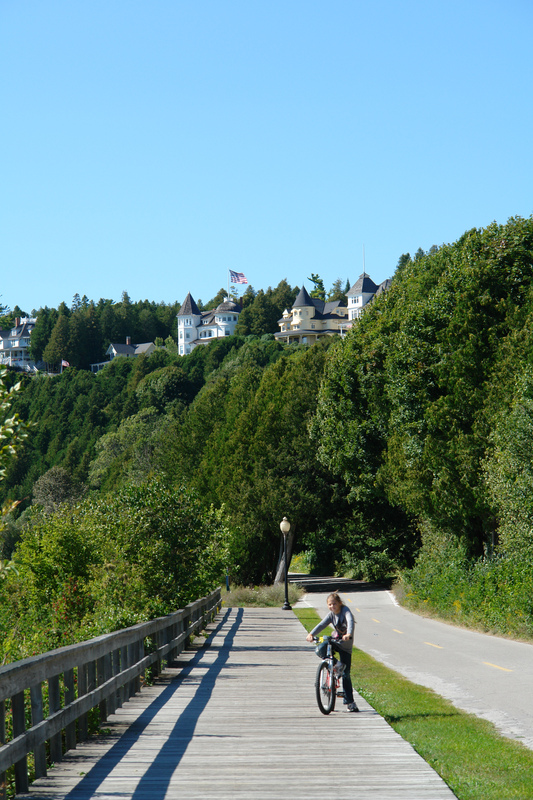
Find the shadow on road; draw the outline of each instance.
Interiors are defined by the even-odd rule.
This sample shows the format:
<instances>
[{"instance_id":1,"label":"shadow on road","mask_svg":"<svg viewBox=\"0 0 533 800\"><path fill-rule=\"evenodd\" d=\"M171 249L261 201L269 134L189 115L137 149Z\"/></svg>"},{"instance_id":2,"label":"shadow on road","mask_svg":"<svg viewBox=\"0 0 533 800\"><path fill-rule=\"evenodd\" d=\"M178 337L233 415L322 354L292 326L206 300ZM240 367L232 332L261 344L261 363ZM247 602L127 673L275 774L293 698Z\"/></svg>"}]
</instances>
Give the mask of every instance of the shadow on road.
<instances>
[{"instance_id":1,"label":"shadow on road","mask_svg":"<svg viewBox=\"0 0 533 800\"><path fill-rule=\"evenodd\" d=\"M288 577L288 581L302 586L307 593L318 592L334 592L338 591L347 592L365 592L390 589L390 585L385 583L380 583L368 582L343 578L314 576L307 574L289 573Z\"/></svg>"}]
</instances>

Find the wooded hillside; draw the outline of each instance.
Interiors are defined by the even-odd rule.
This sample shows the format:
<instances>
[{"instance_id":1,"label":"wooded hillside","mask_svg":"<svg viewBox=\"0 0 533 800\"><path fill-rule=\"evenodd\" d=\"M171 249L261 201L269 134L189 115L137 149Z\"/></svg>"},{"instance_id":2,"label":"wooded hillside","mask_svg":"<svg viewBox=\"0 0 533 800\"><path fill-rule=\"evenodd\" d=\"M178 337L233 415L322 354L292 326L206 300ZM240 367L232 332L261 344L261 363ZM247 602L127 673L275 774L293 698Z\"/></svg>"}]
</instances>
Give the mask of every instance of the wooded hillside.
<instances>
[{"instance_id":1,"label":"wooded hillside","mask_svg":"<svg viewBox=\"0 0 533 800\"><path fill-rule=\"evenodd\" d=\"M181 358L169 348L135 359L117 358L97 375L71 369L56 377L28 379L13 408L35 426L2 483L2 496L21 501L18 517L12 514L3 533L3 558L20 559L43 514L54 517L54 493L72 503L102 503L133 486L142 494L155 478L197 498L204 514L216 513L226 533L224 562L233 580L249 583L273 580L279 554L279 521L286 514L295 533L294 546L311 569L373 579L402 576L409 602L438 606L451 616L474 619L495 629L533 635L532 574L533 548L533 367L533 219L518 219L465 233L457 243L401 257L389 291L376 298L346 336L308 346L281 346L271 334L227 337ZM290 287L283 287L283 303L288 303ZM21 589L14 573L8 579Z\"/></svg>"}]
</instances>

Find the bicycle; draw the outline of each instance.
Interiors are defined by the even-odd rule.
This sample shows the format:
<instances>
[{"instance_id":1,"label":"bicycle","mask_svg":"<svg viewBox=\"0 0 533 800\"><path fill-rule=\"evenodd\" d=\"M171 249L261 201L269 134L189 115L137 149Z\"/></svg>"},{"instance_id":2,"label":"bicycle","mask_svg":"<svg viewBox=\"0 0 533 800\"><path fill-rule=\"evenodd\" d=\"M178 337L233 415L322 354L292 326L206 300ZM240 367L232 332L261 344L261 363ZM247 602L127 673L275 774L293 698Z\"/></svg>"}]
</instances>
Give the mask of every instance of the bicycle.
<instances>
[{"instance_id":1,"label":"bicycle","mask_svg":"<svg viewBox=\"0 0 533 800\"><path fill-rule=\"evenodd\" d=\"M344 669L344 665L337 660L334 653L334 644L329 636L325 636L322 641L326 644L326 653L318 667L316 675L315 684L316 697L318 706L321 712L326 715L331 713L334 709L337 696L344 696L344 692L338 688ZM313 636L313 640L317 645L320 641L318 637Z\"/></svg>"}]
</instances>

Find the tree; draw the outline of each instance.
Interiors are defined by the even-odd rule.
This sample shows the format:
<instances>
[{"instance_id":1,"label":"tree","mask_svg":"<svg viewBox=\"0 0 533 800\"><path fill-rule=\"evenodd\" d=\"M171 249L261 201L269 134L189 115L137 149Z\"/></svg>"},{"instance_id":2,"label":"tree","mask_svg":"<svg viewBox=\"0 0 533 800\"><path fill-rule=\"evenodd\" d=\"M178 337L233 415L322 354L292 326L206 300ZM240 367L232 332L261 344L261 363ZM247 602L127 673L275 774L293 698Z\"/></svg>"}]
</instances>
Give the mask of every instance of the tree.
<instances>
[{"instance_id":1,"label":"tree","mask_svg":"<svg viewBox=\"0 0 533 800\"><path fill-rule=\"evenodd\" d=\"M27 438L30 425L22 421L18 413L10 413L12 404L15 396L21 390L21 383L16 383L9 389L4 381L7 375L7 370L3 369L0 373L0 482L5 478L8 464L14 459L21 444ZM2 558L0 562L0 578L5 579L11 571L17 572L11 562L5 559L6 554L10 556L16 536L5 536L6 522L18 504L17 502L5 501L0 508L0 554Z\"/></svg>"},{"instance_id":2,"label":"tree","mask_svg":"<svg viewBox=\"0 0 533 800\"><path fill-rule=\"evenodd\" d=\"M55 465L36 481L33 488L33 503L42 506L45 513L50 514L57 510L64 503L72 503L77 501L83 494L83 488L79 483L75 482L67 471L63 468Z\"/></svg>"},{"instance_id":3,"label":"tree","mask_svg":"<svg viewBox=\"0 0 533 800\"><path fill-rule=\"evenodd\" d=\"M70 331L69 320L66 315L60 314L51 333L50 339L43 352L42 356L44 361L50 365L58 365L63 359L68 360L71 358L70 339Z\"/></svg>"},{"instance_id":4,"label":"tree","mask_svg":"<svg viewBox=\"0 0 533 800\"><path fill-rule=\"evenodd\" d=\"M342 283L342 279L338 277L333 284L327 298L328 301L339 301L346 305L347 303L347 292L350 287L347 281L343 290Z\"/></svg>"},{"instance_id":5,"label":"tree","mask_svg":"<svg viewBox=\"0 0 533 800\"><path fill-rule=\"evenodd\" d=\"M323 300L327 299L324 286L323 279L317 274L312 273L309 279L314 285L314 287L310 294L311 297Z\"/></svg>"},{"instance_id":6,"label":"tree","mask_svg":"<svg viewBox=\"0 0 533 800\"><path fill-rule=\"evenodd\" d=\"M21 382L16 383L8 388L5 381L7 374L7 369L0 369L0 480L4 479L8 462L16 455L17 449L27 437L30 426L21 419L18 413L14 413L9 416L15 396L21 389Z\"/></svg>"},{"instance_id":7,"label":"tree","mask_svg":"<svg viewBox=\"0 0 533 800\"><path fill-rule=\"evenodd\" d=\"M37 320L31 334L29 352L30 356L34 362L38 363L42 360L44 350L48 343L53 329L58 318L58 314L56 309L51 309L46 306L44 308L40 308L37 313Z\"/></svg>"},{"instance_id":8,"label":"tree","mask_svg":"<svg viewBox=\"0 0 533 800\"><path fill-rule=\"evenodd\" d=\"M279 329L277 324L280 314L278 310L273 304L271 299L261 289L256 295L252 303L244 308L239 315L239 320L234 331L236 335L245 336L252 335L261 336L268 333L275 333Z\"/></svg>"}]
</instances>

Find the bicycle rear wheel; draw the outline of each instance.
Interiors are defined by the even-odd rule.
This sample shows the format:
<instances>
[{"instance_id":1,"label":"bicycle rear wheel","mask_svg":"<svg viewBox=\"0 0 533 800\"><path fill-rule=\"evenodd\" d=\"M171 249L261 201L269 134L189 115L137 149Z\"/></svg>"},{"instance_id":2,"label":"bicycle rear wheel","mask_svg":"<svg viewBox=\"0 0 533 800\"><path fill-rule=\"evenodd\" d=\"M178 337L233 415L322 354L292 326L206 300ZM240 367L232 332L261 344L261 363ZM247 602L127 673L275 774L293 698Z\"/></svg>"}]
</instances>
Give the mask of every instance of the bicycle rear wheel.
<instances>
[{"instance_id":1,"label":"bicycle rear wheel","mask_svg":"<svg viewBox=\"0 0 533 800\"><path fill-rule=\"evenodd\" d=\"M336 690L335 679L330 668L329 662L323 661L317 669L315 685L317 703L321 712L326 715L330 713L334 710L336 697Z\"/></svg>"}]
</instances>

